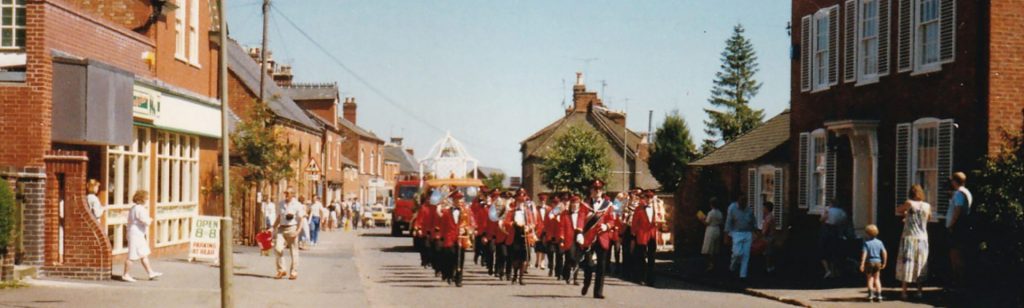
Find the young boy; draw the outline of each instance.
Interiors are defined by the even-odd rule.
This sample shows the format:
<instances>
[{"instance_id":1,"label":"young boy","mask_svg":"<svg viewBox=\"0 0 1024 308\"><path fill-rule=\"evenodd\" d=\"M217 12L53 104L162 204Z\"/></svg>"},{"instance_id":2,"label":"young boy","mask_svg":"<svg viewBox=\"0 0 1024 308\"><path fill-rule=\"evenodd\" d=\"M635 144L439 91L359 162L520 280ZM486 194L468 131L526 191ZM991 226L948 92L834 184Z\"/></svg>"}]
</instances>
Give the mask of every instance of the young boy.
<instances>
[{"instance_id":1,"label":"young boy","mask_svg":"<svg viewBox=\"0 0 1024 308\"><path fill-rule=\"evenodd\" d=\"M883 299L881 295L882 289L880 279L880 271L885 268L887 261L887 252L882 242L877 238L879 231L876 225L872 224L865 227L865 231L868 237L863 243L862 250L860 270L867 276L868 298L869 301L879 300L880 303Z\"/></svg>"}]
</instances>

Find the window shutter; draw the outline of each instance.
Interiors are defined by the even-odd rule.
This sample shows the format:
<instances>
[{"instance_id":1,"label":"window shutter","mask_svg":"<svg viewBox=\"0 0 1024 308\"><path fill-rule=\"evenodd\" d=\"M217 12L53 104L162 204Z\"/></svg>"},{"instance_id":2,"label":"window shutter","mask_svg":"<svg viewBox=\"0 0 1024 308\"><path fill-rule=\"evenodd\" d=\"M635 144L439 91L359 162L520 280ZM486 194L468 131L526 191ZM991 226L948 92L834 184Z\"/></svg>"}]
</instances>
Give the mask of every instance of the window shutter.
<instances>
[{"instance_id":1,"label":"window shutter","mask_svg":"<svg viewBox=\"0 0 1024 308\"><path fill-rule=\"evenodd\" d=\"M955 54L955 30L956 26L955 13L955 0L941 0L940 13L940 48L939 46L940 61L944 63L951 62L954 60Z\"/></svg>"},{"instance_id":2,"label":"window shutter","mask_svg":"<svg viewBox=\"0 0 1024 308\"><path fill-rule=\"evenodd\" d=\"M895 204L903 204L907 199L906 195L909 188L910 152L911 124L907 123L902 123L897 125L896 130L896 154L895 187Z\"/></svg>"},{"instance_id":3,"label":"window shutter","mask_svg":"<svg viewBox=\"0 0 1024 308\"><path fill-rule=\"evenodd\" d=\"M839 78L839 27L840 23L839 16L839 8L838 5L830 8L828 12L829 24L829 37L828 81L830 86L838 84Z\"/></svg>"},{"instance_id":4,"label":"window shutter","mask_svg":"<svg viewBox=\"0 0 1024 308\"><path fill-rule=\"evenodd\" d=\"M758 178L756 170L757 169L751 168L748 171L747 199L747 205L756 210L759 208L755 207L758 203L756 202L758 194L757 190Z\"/></svg>"},{"instance_id":5,"label":"window shutter","mask_svg":"<svg viewBox=\"0 0 1024 308\"><path fill-rule=\"evenodd\" d=\"M807 181L809 168L807 168L810 163L809 155L807 153L811 136L811 134L805 133L800 133L800 151L797 155L797 188L796 203L798 208L805 209L807 208L807 185L811 185Z\"/></svg>"},{"instance_id":6,"label":"window shutter","mask_svg":"<svg viewBox=\"0 0 1024 308\"><path fill-rule=\"evenodd\" d=\"M937 193L937 210L934 217L943 218L950 204L951 192L949 189L944 189L949 178L952 174L953 156L954 152L953 145L955 129L952 118L939 121L938 130L938 155L937 160L939 189Z\"/></svg>"},{"instance_id":7,"label":"window shutter","mask_svg":"<svg viewBox=\"0 0 1024 308\"><path fill-rule=\"evenodd\" d=\"M878 66L877 71L877 75L880 76L888 75L889 71L889 52L890 38L889 34L890 22L890 0L878 0L878 45L877 62Z\"/></svg>"},{"instance_id":8,"label":"window shutter","mask_svg":"<svg viewBox=\"0 0 1024 308\"><path fill-rule=\"evenodd\" d=\"M830 145L826 147L826 184L825 182L826 205L832 204L836 196L836 185L837 179L836 160L837 151Z\"/></svg>"},{"instance_id":9,"label":"window shutter","mask_svg":"<svg viewBox=\"0 0 1024 308\"><path fill-rule=\"evenodd\" d=\"M897 55L898 65L898 72L904 72L909 71L913 68L912 61L913 24L913 8L912 6L914 1L910 0L899 0L898 12L899 16L898 26L898 51Z\"/></svg>"},{"instance_id":10,"label":"window shutter","mask_svg":"<svg viewBox=\"0 0 1024 308\"><path fill-rule=\"evenodd\" d=\"M775 205L774 213L775 225L776 230L782 230L784 224L783 220L785 216L784 214L785 208L783 195L785 191L783 187L785 182L783 176L783 168L776 168L774 171L774 178L775 182L774 191L774 198L773 202Z\"/></svg>"},{"instance_id":11,"label":"window shutter","mask_svg":"<svg viewBox=\"0 0 1024 308\"><path fill-rule=\"evenodd\" d=\"M851 82L856 81L857 71L856 73L857 46L856 42L857 34L857 0L846 0L844 11L846 12L844 26L844 51L843 60L844 58L843 73L845 82Z\"/></svg>"},{"instance_id":12,"label":"window shutter","mask_svg":"<svg viewBox=\"0 0 1024 308\"><path fill-rule=\"evenodd\" d=\"M801 22L801 28L800 59L801 63L800 74L800 88L803 93L811 89L810 81L811 83L811 61L812 57L810 49L811 43L811 15L802 17Z\"/></svg>"}]
</instances>

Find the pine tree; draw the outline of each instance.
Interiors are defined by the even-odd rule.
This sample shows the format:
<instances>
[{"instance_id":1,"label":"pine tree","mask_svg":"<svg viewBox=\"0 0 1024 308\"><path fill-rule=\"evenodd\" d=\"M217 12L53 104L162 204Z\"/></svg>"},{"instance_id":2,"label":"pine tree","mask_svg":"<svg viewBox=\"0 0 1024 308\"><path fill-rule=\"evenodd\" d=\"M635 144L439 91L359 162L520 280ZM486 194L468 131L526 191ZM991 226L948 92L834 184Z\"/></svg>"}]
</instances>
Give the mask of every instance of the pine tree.
<instances>
[{"instance_id":1,"label":"pine tree","mask_svg":"<svg viewBox=\"0 0 1024 308\"><path fill-rule=\"evenodd\" d=\"M691 137L687 124L677 110L667 116L663 124L656 130L654 142L649 161L649 166L651 173L659 182L663 191L670 192L675 192L684 174L684 167L692 160L697 157L696 147Z\"/></svg>"},{"instance_id":2,"label":"pine tree","mask_svg":"<svg viewBox=\"0 0 1024 308\"><path fill-rule=\"evenodd\" d=\"M762 84L753 78L758 71L757 57L751 43L744 35L744 27L739 24L734 27L733 35L726 41L726 47L721 56L721 70L717 73L709 102L714 107L704 109L710 119L705 121L706 126L705 131L710 138L705 141L705 145L723 143L728 142L761 124L763 119L763 110L750 109L749 103L758 92ZM714 108L724 108L725 110L712 109Z\"/></svg>"}]
</instances>

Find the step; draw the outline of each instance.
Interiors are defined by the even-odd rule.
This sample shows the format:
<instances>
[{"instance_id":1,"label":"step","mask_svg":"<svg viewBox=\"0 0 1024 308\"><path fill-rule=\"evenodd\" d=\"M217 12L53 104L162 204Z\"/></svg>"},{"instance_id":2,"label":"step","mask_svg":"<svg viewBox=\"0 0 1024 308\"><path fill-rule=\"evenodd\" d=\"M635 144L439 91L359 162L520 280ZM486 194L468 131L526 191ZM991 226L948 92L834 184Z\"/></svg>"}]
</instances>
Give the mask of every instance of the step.
<instances>
[{"instance_id":1,"label":"step","mask_svg":"<svg viewBox=\"0 0 1024 308\"><path fill-rule=\"evenodd\" d=\"M16 265L14 268L14 280L23 280L26 278L30 278L34 279L38 278L38 266L32 266Z\"/></svg>"}]
</instances>

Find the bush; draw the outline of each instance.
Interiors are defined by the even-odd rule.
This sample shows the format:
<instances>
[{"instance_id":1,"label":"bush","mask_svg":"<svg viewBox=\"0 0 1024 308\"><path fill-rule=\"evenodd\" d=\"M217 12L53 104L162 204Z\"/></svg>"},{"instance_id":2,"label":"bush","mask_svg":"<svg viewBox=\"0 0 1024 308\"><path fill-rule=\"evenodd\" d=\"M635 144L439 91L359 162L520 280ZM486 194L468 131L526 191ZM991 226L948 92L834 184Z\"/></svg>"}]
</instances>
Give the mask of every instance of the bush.
<instances>
[{"instance_id":1,"label":"bush","mask_svg":"<svg viewBox=\"0 0 1024 308\"><path fill-rule=\"evenodd\" d=\"M979 265L988 269L980 269L979 276L985 276L984 280L1001 284L1010 282L1019 287L1024 283L1024 231L1024 136L1017 134L1005 134L1006 145L1000 153L986 160L982 169L974 171L973 178L967 185L972 188L974 199L974 212L970 218L978 243ZM998 275L998 278L988 275Z\"/></svg>"},{"instance_id":2,"label":"bush","mask_svg":"<svg viewBox=\"0 0 1024 308\"><path fill-rule=\"evenodd\" d=\"M10 188L6 180L0 180L0 252L5 252L13 236L13 227L15 222L14 218L15 196L13 192Z\"/></svg>"}]
</instances>

